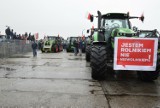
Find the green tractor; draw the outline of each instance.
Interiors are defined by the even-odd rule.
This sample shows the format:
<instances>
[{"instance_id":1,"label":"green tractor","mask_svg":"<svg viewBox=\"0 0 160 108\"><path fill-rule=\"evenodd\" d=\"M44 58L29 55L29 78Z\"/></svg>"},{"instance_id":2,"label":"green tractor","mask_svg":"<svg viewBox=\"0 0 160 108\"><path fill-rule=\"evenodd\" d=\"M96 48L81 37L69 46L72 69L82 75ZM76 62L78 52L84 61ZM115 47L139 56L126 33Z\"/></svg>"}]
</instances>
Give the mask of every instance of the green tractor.
<instances>
[{"instance_id":1,"label":"green tractor","mask_svg":"<svg viewBox=\"0 0 160 108\"><path fill-rule=\"evenodd\" d=\"M158 29L153 29L155 30L139 30L137 31L139 36L139 37L144 38L158 38L158 54L160 54L160 35L158 31L156 30Z\"/></svg>"},{"instance_id":2,"label":"green tractor","mask_svg":"<svg viewBox=\"0 0 160 108\"><path fill-rule=\"evenodd\" d=\"M74 40L77 40L78 42L78 37L69 37L67 38L66 51L69 52L73 52L74 50L74 45L73 44Z\"/></svg>"},{"instance_id":3,"label":"green tractor","mask_svg":"<svg viewBox=\"0 0 160 108\"><path fill-rule=\"evenodd\" d=\"M132 30L131 27L130 19L138 18L142 21L144 20L144 16L138 17L133 17L129 16L129 13L125 14L126 13L110 13L102 15L101 16L101 12L98 11L98 28L93 30L95 31L95 32L93 36L93 43L92 43L90 59L91 65L91 71L92 69L91 75L93 79L100 80L104 79L109 74L111 70L109 69L111 68L113 73L114 72L117 73L117 69L116 72L113 70L114 52L114 38L117 37L137 37L138 39L137 33ZM157 60L157 66L155 71L137 71L137 76L138 74L139 79L149 81L157 79L159 75L159 70L160 68L158 62L159 64L159 60ZM93 22L93 16L92 14L90 21L92 19Z\"/></svg>"},{"instance_id":4,"label":"green tractor","mask_svg":"<svg viewBox=\"0 0 160 108\"><path fill-rule=\"evenodd\" d=\"M44 41L43 46L41 49L42 52L59 52L63 50L62 42L62 38L57 36L47 36L47 40Z\"/></svg>"},{"instance_id":5,"label":"green tractor","mask_svg":"<svg viewBox=\"0 0 160 108\"><path fill-rule=\"evenodd\" d=\"M148 37L151 38L149 37L154 38L160 38L160 35L158 31L156 30L158 29L153 29L155 30L139 30L137 31L139 35L139 37L143 37L141 38L146 37Z\"/></svg>"},{"instance_id":6,"label":"green tractor","mask_svg":"<svg viewBox=\"0 0 160 108\"><path fill-rule=\"evenodd\" d=\"M67 44L66 51L69 52L73 52L74 50L74 45L73 44L74 40L79 41L79 38L81 38L82 40L82 52L84 53L85 52L86 44L86 36L83 40L82 38L83 37L78 36L80 37L69 37L67 39Z\"/></svg>"}]
</instances>

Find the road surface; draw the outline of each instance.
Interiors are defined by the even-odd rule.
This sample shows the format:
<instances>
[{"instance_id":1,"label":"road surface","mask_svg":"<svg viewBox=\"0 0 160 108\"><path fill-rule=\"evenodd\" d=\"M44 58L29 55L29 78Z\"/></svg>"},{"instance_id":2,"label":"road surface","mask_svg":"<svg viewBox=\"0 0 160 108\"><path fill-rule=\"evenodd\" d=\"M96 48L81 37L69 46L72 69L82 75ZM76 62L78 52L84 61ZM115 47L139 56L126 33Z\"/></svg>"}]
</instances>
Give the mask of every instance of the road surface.
<instances>
[{"instance_id":1,"label":"road surface","mask_svg":"<svg viewBox=\"0 0 160 108\"><path fill-rule=\"evenodd\" d=\"M85 55L80 56L76 56L72 53L61 52L59 53L44 53L38 52L38 57L32 57L32 53L28 53L24 55L16 55L11 58L6 58L0 59L0 108L160 108L160 79L153 82L145 82L139 81L134 73L123 73L119 76L111 76L104 81L100 81L92 80L91 76L91 72L90 63L85 61Z\"/></svg>"}]
</instances>

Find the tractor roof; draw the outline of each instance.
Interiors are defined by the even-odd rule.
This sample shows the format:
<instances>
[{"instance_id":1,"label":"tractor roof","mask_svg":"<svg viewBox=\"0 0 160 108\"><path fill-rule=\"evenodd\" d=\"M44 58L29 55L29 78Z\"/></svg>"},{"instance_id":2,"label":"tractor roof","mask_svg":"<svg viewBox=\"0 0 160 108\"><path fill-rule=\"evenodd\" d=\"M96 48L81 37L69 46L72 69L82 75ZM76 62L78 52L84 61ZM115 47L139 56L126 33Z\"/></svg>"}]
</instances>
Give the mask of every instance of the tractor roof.
<instances>
[{"instance_id":1,"label":"tractor roof","mask_svg":"<svg viewBox=\"0 0 160 108\"><path fill-rule=\"evenodd\" d=\"M58 38L58 36L46 36L49 37Z\"/></svg>"},{"instance_id":2,"label":"tractor roof","mask_svg":"<svg viewBox=\"0 0 160 108\"><path fill-rule=\"evenodd\" d=\"M78 36L74 37L74 36L69 37L72 38L78 38Z\"/></svg>"},{"instance_id":3,"label":"tractor roof","mask_svg":"<svg viewBox=\"0 0 160 108\"><path fill-rule=\"evenodd\" d=\"M153 30L139 30L139 32L157 32L157 30L155 29Z\"/></svg>"},{"instance_id":4,"label":"tractor roof","mask_svg":"<svg viewBox=\"0 0 160 108\"><path fill-rule=\"evenodd\" d=\"M129 15L125 13L108 13L103 15L102 14L102 18L109 19L129 19Z\"/></svg>"},{"instance_id":5,"label":"tractor roof","mask_svg":"<svg viewBox=\"0 0 160 108\"><path fill-rule=\"evenodd\" d=\"M56 36L46 36L49 37L58 37Z\"/></svg>"}]
</instances>

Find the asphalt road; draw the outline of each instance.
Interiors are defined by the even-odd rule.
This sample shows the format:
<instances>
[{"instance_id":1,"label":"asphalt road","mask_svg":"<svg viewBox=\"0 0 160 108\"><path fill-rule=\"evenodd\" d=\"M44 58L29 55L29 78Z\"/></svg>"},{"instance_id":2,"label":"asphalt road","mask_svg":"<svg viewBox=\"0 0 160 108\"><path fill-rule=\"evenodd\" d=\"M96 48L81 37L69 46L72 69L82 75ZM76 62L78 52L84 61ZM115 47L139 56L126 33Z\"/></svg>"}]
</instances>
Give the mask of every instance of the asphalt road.
<instances>
[{"instance_id":1,"label":"asphalt road","mask_svg":"<svg viewBox=\"0 0 160 108\"><path fill-rule=\"evenodd\" d=\"M160 79L153 82L143 82L138 80L134 72L123 72L117 76L113 75L109 76L106 80L102 81L91 80L91 72L90 63L85 61L85 55L79 56L74 56L73 53L68 53L64 52L58 53L44 53L38 52L38 57L32 57L32 52L24 55L16 55L11 58L6 58L0 59L0 108L160 108Z\"/></svg>"}]
</instances>

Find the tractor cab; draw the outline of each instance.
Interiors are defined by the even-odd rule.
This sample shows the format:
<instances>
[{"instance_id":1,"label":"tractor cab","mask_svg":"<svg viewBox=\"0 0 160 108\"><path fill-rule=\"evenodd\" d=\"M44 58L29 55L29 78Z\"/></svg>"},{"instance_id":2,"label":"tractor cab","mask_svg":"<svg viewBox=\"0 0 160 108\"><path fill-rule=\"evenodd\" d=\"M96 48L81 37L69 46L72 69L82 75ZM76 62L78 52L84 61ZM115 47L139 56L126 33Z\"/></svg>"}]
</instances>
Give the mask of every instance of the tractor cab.
<instances>
[{"instance_id":1,"label":"tractor cab","mask_svg":"<svg viewBox=\"0 0 160 108\"><path fill-rule=\"evenodd\" d=\"M158 29L153 29L155 30L138 30L138 34L140 38L158 38L158 55L160 55L160 35L158 31L156 30Z\"/></svg>"},{"instance_id":2,"label":"tractor cab","mask_svg":"<svg viewBox=\"0 0 160 108\"><path fill-rule=\"evenodd\" d=\"M130 28L132 28L131 26L130 19L135 18L139 18L137 17L130 17L128 13L127 14L123 13L107 13L109 14L102 15L101 18L101 23L100 28L104 29L104 33L105 39L106 42L110 41L110 38L113 38L118 36L119 38L120 36L127 37L133 37L137 36L137 33Z\"/></svg>"},{"instance_id":3,"label":"tractor cab","mask_svg":"<svg viewBox=\"0 0 160 108\"><path fill-rule=\"evenodd\" d=\"M139 37L143 37L141 38L145 37L156 38L160 38L160 35L158 31L156 30L158 29L153 29L155 30L140 30L138 31Z\"/></svg>"},{"instance_id":4,"label":"tractor cab","mask_svg":"<svg viewBox=\"0 0 160 108\"><path fill-rule=\"evenodd\" d=\"M101 24L101 29L102 27L105 31L104 30L105 40L109 40L108 39L111 35L113 30L116 29L117 29L116 31L118 31L118 27L119 28L124 28L128 29L132 28L130 26L129 19L128 21L129 17L127 14L117 13L107 13L109 14L102 15ZM114 33L114 35L117 35L117 33ZM122 32L123 34L123 31Z\"/></svg>"},{"instance_id":5,"label":"tractor cab","mask_svg":"<svg viewBox=\"0 0 160 108\"><path fill-rule=\"evenodd\" d=\"M72 37L68 37L67 40L67 49L66 47L67 52L73 52L74 50L74 45L73 44L74 40L78 41L78 37L76 36L70 36Z\"/></svg>"}]
</instances>

